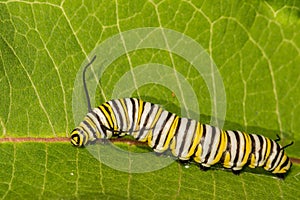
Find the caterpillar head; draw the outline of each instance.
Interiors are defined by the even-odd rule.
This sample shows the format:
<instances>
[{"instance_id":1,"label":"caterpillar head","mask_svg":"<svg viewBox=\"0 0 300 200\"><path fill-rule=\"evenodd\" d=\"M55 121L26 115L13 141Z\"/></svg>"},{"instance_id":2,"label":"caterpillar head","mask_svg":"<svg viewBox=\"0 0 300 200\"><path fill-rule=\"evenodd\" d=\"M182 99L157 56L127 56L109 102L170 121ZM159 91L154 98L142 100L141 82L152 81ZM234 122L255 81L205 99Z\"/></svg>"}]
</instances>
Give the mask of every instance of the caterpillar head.
<instances>
[{"instance_id":1,"label":"caterpillar head","mask_svg":"<svg viewBox=\"0 0 300 200\"><path fill-rule=\"evenodd\" d=\"M92 112L88 113L84 119L79 125L78 127L74 129L71 133L71 142L74 146L78 147L82 147L91 144L95 143L98 139L105 139L110 138L113 134L114 131L108 127L107 121L103 120L102 112L101 114L97 108L92 111ZM107 125L103 125L103 124L107 124Z\"/></svg>"},{"instance_id":2,"label":"caterpillar head","mask_svg":"<svg viewBox=\"0 0 300 200\"><path fill-rule=\"evenodd\" d=\"M71 133L71 144L75 146L76 147L82 147L87 144L87 139L85 131L84 131L78 127L79 128L75 128Z\"/></svg>"}]
</instances>

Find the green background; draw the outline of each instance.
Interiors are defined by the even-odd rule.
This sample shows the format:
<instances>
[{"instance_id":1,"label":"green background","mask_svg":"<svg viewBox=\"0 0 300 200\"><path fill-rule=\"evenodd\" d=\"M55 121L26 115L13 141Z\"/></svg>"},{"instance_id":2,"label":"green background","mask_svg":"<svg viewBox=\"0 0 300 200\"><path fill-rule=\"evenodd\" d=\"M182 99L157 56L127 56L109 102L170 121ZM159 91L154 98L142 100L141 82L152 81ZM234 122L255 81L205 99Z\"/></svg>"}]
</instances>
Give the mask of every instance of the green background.
<instances>
[{"instance_id":1,"label":"green background","mask_svg":"<svg viewBox=\"0 0 300 200\"><path fill-rule=\"evenodd\" d=\"M144 27L162 27L175 30L189 36L202 45L215 62L222 77L226 92L226 110L225 129L235 129L260 134L274 139L278 133L282 138L281 144L285 145L294 140L294 145L286 149L287 154L294 158L300 158L300 126L298 114L300 110L299 98L300 94L300 1L295 1L178 1L56 1L0 1L0 132L1 138L21 138L25 137L44 138L68 137L74 126L72 107L72 95L75 78L81 64L97 45L114 35L127 30ZM0 146L0 199L9 199L39 198L46 199L81 199L85 198L110 199L244 199L298 199L300 195L300 167L296 163L285 180L279 180L259 169L247 170L238 177L218 167L203 173L192 163L188 169L176 162L158 171L141 174L119 172L100 163L85 149L76 149L66 142L6 142L2 139ZM154 49L133 51L117 59L104 73L97 95L98 105L110 99L112 91L119 78L133 67L147 63L159 63L167 65L184 75L197 93L202 122L209 123L211 115L211 103L209 93L200 74L184 59L165 51ZM149 84L137 89L133 96L140 97L145 100L160 104L169 111L180 114L179 103L170 90L156 84ZM139 151L139 147L120 144L124 148Z\"/></svg>"}]
</instances>

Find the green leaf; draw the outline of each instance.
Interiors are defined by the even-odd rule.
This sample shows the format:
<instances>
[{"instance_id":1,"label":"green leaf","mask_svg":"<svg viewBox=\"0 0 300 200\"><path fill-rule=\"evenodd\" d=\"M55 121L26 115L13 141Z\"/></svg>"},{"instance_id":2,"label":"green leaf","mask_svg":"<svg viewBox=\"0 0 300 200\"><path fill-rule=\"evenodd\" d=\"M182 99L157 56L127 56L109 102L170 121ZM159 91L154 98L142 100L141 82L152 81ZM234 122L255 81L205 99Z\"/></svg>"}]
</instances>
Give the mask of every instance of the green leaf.
<instances>
[{"instance_id":1,"label":"green leaf","mask_svg":"<svg viewBox=\"0 0 300 200\"><path fill-rule=\"evenodd\" d=\"M177 198L182 199L210 199L214 198L221 199L236 199L240 198L259 199L263 198L270 199L277 199L281 198L296 199L299 195L299 182L297 176L297 172L299 175L299 166L296 166L284 181L264 175L257 174L253 172L247 172L243 173L239 176L235 176L231 172L215 169L206 172L200 171L196 165L191 165L188 169L176 162L167 167L157 171L138 174L132 174L116 171L108 167L92 157L90 153L84 149L80 149L74 148L66 143L57 144L41 143L6 143L1 145L0 154L2 160L0 163L1 169L0 176L1 180L0 193L4 199L22 199L33 198L56 199L75 198L84 199L97 198L106 199L110 198L115 199L123 199L127 198L134 199L173 199Z\"/></svg>"},{"instance_id":2,"label":"green leaf","mask_svg":"<svg viewBox=\"0 0 300 200\"><path fill-rule=\"evenodd\" d=\"M291 171L284 181L276 179L259 169L251 170L247 168L239 177L217 167L205 172L200 171L193 163L188 169L176 162L160 170L141 174L121 172L108 167L96 159L85 149L76 149L68 143L55 140L59 138L68 137L75 126L72 108L74 84L80 67L93 49L117 34L142 27L159 27L175 31L189 37L201 45L213 60L222 79L226 96L226 116L223 129L231 129L260 134L275 139L277 134L281 136L280 144L285 145L294 140L294 145L286 149L288 156L300 159L300 125L298 117L300 110L300 75L300 4L296 1L217 1L102 1L0 1L0 137L0 199L26 199L30 198L57 199L73 198L136 199L239 199L277 199L282 198L296 199L300 197L299 164L294 164ZM204 75L198 73L193 64L180 55L167 50L150 48L128 52L114 60L103 73L96 91L95 107L113 97L112 92L120 79L127 73L131 73L141 65L151 63L158 63L169 67L184 77L195 93L200 112L200 121L208 124L214 116L211 94ZM132 96L160 104L166 109L182 116L181 98L167 87L154 83L150 83L135 89ZM121 144L123 148L138 152L138 147ZM167 76L160 75L156 78L170 81ZM173 84L184 93L181 84ZM82 109L87 108L84 102ZM189 51L188 47L181 51ZM77 97L84 99L84 95ZM40 138L47 138L43 142Z\"/></svg>"}]
</instances>

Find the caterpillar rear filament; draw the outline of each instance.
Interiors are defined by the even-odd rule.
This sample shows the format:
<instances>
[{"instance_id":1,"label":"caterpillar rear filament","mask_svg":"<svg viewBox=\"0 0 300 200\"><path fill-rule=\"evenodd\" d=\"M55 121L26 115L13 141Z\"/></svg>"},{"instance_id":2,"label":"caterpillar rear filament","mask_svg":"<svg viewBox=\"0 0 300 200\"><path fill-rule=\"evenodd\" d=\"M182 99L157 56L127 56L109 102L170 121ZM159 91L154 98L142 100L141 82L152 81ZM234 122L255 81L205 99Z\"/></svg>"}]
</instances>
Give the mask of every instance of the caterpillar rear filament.
<instances>
[{"instance_id":1,"label":"caterpillar rear filament","mask_svg":"<svg viewBox=\"0 0 300 200\"><path fill-rule=\"evenodd\" d=\"M83 83L88 103L88 113L80 124L71 132L71 143L77 147L82 147L93 143L99 139L108 139L115 136L131 135L138 141L146 142L155 152L162 153L170 149L173 155L180 160L184 161L192 159L199 164L201 169L207 169L212 165L219 163L225 168L229 168L237 175L245 165L251 168L262 167L266 170L275 174L279 177L283 178L292 165L290 160L283 149L293 144L293 142L283 147L277 143L281 138L273 140L261 135L249 134L239 131L222 130L216 127L201 123L196 120L180 117L161 108L159 105L133 98L127 98L111 100L93 109L91 107L85 81L85 71L96 58L95 56L85 68L83 72Z\"/></svg>"}]
</instances>

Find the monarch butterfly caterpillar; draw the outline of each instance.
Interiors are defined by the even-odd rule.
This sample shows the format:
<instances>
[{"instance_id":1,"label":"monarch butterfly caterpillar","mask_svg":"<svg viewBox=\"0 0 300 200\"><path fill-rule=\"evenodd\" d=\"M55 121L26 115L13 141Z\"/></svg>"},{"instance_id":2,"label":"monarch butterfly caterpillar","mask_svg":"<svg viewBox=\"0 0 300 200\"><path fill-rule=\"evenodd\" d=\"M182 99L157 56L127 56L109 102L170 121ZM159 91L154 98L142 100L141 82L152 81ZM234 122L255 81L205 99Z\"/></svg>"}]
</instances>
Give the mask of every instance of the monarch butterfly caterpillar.
<instances>
[{"instance_id":1,"label":"monarch butterfly caterpillar","mask_svg":"<svg viewBox=\"0 0 300 200\"><path fill-rule=\"evenodd\" d=\"M235 174L239 174L243 167L247 165L251 168L262 167L266 170L275 174L282 179L292 165L291 161L285 153L284 149L293 144L293 142L283 147L278 144L279 138L272 140L261 135L249 134L239 131L226 131L210 125L202 124L196 120L180 117L161 108L159 105L147 102L134 98L127 98L111 100L92 110L89 97L85 81L85 70L92 64L96 57L95 55L92 60L83 70L83 83L88 105L88 113L78 127L73 130L71 134L71 143L77 147L82 147L95 142L99 139L108 139L114 136L132 135L137 141L147 142L150 147L156 152L161 153L170 149L173 155L183 162L192 159L201 166L200 168L206 170L212 165L220 163L226 168L230 168Z\"/></svg>"}]
</instances>

